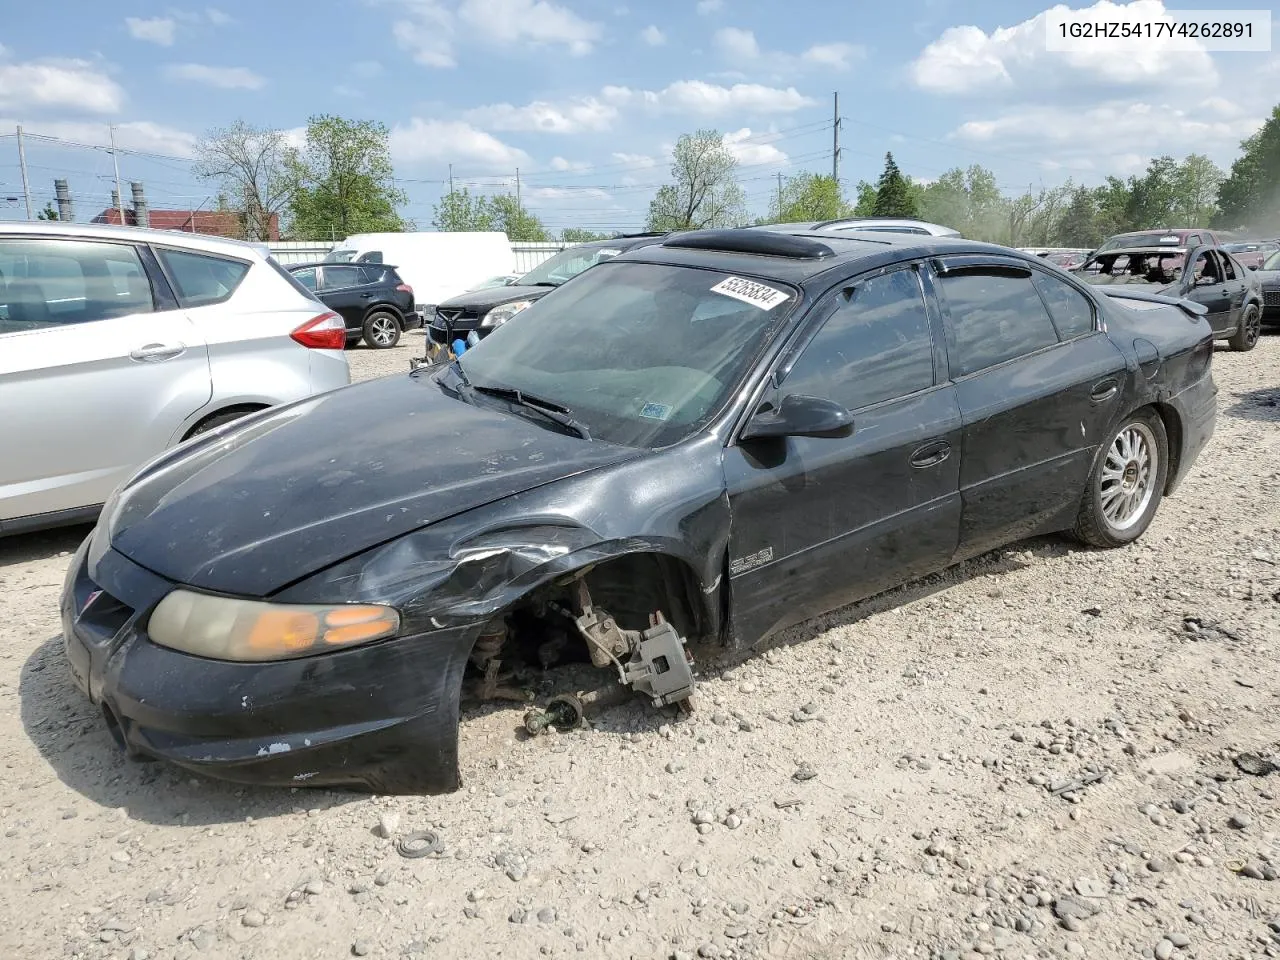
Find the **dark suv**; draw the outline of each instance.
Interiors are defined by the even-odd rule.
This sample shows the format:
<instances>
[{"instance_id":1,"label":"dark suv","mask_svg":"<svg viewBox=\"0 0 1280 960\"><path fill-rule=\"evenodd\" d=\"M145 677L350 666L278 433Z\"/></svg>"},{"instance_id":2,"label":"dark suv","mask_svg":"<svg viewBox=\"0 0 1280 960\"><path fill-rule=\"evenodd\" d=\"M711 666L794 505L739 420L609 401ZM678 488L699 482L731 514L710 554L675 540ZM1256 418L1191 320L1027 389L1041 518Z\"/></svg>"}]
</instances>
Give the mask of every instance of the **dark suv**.
<instances>
[{"instance_id":1,"label":"dark suv","mask_svg":"<svg viewBox=\"0 0 1280 960\"><path fill-rule=\"evenodd\" d=\"M644 233L573 245L553 256L509 285L484 288L467 292L438 304L428 330L431 341L438 345L449 344L458 339L466 340L472 331L480 339L540 298L590 267L628 250L659 242L666 234Z\"/></svg>"},{"instance_id":2,"label":"dark suv","mask_svg":"<svg viewBox=\"0 0 1280 960\"><path fill-rule=\"evenodd\" d=\"M314 293L323 303L342 317L346 326L348 347L363 338L368 346L379 349L394 347L399 341L402 331L421 325L421 319L414 309L413 289L403 281L393 266L375 263L353 264L312 263L291 265L286 268L294 277Z\"/></svg>"}]
</instances>

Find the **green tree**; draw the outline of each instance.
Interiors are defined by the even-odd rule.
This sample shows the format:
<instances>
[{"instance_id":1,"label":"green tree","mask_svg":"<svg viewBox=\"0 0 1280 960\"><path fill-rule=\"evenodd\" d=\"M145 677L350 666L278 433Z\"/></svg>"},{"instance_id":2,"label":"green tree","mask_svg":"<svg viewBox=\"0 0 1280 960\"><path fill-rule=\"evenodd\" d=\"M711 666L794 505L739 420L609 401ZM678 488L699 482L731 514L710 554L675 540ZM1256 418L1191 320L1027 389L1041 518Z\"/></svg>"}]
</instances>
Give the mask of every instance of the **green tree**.
<instances>
[{"instance_id":1,"label":"green tree","mask_svg":"<svg viewBox=\"0 0 1280 960\"><path fill-rule=\"evenodd\" d=\"M1221 184L1217 198L1220 210L1214 225L1224 227L1265 226L1269 229L1280 222L1280 104L1257 132L1240 143L1242 153L1232 165L1230 173Z\"/></svg>"},{"instance_id":2,"label":"green tree","mask_svg":"<svg viewBox=\"0 0 1280 960\"><path fill-rule=\"evenodd\" d=\"M1007 231L1007 202L999 192L994 173L979 165L972 165L966 170L957 167L947 171L936 180L922 189L918 203L919 214L921 218L957 229L967 238L1001 243Z\"/></svg>"},{"instance_id":3,"label":"green tree","mask_svg":"<svg viewBox=\"0 0 1280 960\"><path fill-rule=\"evenodd\" d=\"M608 239L608 235L580 228L571 227L567 227L562 230L560 238L561 242L568 243L577 243Z\"/></svg>"},{"instance_id":4,"label":"green tree","mask_svg":"<svg viewBox=\"0 0 1280 960\"><path fill-rule=\"evenodd\" d=\"M1139 178L1131 177L1128 182L1129 196L1125 211L1125 220L1134 229L1172 227L1178 218L1178 164L1171 156L1165 155L1151 160L1144 175Z\"/></svg>"},{"instance_id":5,"label":"green tree","mask_svg":"<svg viewBox=\"0 0 1280 960\"><path fill-rule=\"evenodd\" d=\"M873 211L874 216L901 217L918 217L915 198L912 194L908 178L902 174L893 158L891 153L886 153L884 168L876 186L876 195Z\"/></svg>"},{"instance_id":6,"label":"green tree","mask_svg":"<svg viewBox=\"0 0 1280 960\"><path fill-rule=\"evenodd\" d=\"M297 167L291 161L293 154L282 131L267 127L257 127L237 119L231 126L209 130L196 145L193 171L197 177L214 182L219 190L219 198L227 208L242 213L244 239L258 241L269 240L271 216L287 210L297 188ZM239 205L233 208L227 196L239 198Z\"/></svg>"},{"instance_id":7,"label":"green tree","mask_svg":"<svg viewBox=\"0 0 1280 960\"><path fill-rule=\"evenodd\" d=\"M45 207L37 213L36 219L42 221L57 221L60 219L57 211L52 202L46 202Z\"/></svg>"},{"instance_id":8,"label":"green tree","mask_svg":"<svg viewBox=\"0 0 1280 960\"><path fill-rule=\"evenodd\" d=\"M1097 206L1095 193L1087 188L1080 186L1072 190L1071 195L1058 223L1057 238L1062 246L1092 248L1100 244L1103 238L1099 232Z\"/></svg>"},{"instance_id":9,"label":"green tree","mask_svg":"<svg viewBox=\"0 0 1280 960\"><path fill-rule=\"evenodd\" d=\"M1104 184L1095 189L1093 193L1095 203L1097 236L1101 239L1105 239L1116 234L1126 232L1131 226L1127 218L1127 211L1129 206L1130 188L1125 182L1114 176L1108 176Z\"/></svg>"},{"instance_id":10,"label":"green tree","mask_svg":"<svg viewBox=\"0 0 1280 960\"><path fill-rule=\"evenodd\" d=\"M545 241L549 239L549 235L540 219L526 209L514 195L506 194L489 198L489 207L492 215L493 229L505 232L511 241Z\"/></svg>"},{"instance_id":11,"label":"green tree","mask_svg":"<svg viewBox=\"0 0 1280 960\"><path fill-rule=\"evenodd\" d=\"M673 183L660 187L650 204L646 229L653 231L671 231L735 226L745 220L745 195L736 180L737 161L724 143L722 134L715 130L700 130L692 134L681 134L674 149L671 170Z\"/></svg>"},{"instance_id":12,"label":"green tree","mask_svg":"<svg viewBox=\"0 0 1280 960\"><path fill-rule=\"evenodd\" d=\"M875 186L866 181L859 181L856 187L856 200L850 215L857 217L868 217L873 215L876 201L876 190Z\"/></svg>"},{"instance_id":13,"label":"green tree","mask_svg":"<svg viewBox=\"0 0 1280 960\"><path fill-rule=\"evenodd\" d=\"M481 196L473 196L467 188L462 188L442 196L440 201L433 208L432 224L437 230L452 232L489 231L495 229L492 210L488 198Z\"/></svg>"},{"instance_id":14,"label":"green tree","mask_svg":"<svg viewBox=\"0 0 1280 960\"><path fill-rule=\"evenodd\" d=\"M1206 155L1190 154L1179 165L1175 174L1176 218L1179 223L1191 227L1207 225L1217 217L1219 191L1225 175Z\"/></svg>"},{"instance_id":15,"label":"green tree","mask_svg":"<svg viewBox=\"0 0 1280 960\"><path fill-rule=\"evenodd\" d=\"M849 215L849 208L843 198L838 182L833 177L804 172L785 179L780 190L771 199L767 222L783 223L831 220Z\"/></svg>"},{"instance_id":16,"label":"green tree","mask_svg":"<svg viewBox=\"0 0 1280 960\"><path fill-rule=\"evenodd\" d=\"M350 120L330 115L309 118L303 150L290 152L286 164L289 174L297 185L289 204L294 234L304 237L343 237L355 233L403 230L406 225L395 209L406 200L405 194L394 186L387 127L379 122Z\"/></svg>"}]
</instances>

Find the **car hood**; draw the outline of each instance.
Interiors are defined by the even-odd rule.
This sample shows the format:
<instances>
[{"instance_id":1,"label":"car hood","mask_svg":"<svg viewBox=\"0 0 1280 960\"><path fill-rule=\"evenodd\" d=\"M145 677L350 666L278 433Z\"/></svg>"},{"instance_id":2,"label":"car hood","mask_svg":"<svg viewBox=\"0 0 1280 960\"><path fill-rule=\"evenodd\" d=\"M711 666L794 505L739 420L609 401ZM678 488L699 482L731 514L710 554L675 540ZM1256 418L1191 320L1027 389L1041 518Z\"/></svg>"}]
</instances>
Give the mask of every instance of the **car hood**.
<instances>
[{"instance_id":1,"label":"car hood","mask_svg":"<svg viewBox=\"0 0 1280 960\"><path fill-rule=\"evenodd\" d=\"M432 375L423 373L374 380L261 413L247 422L182 446L148 465L106 506L103 517L113 549L168 579L211 591L244 596L264 596L347 557L437 521L544 484L641 455L644 451L564 434L490 404L475 407L445 392Z\"/></svg>"},{"instance_id":2,"label":"car hood","mask_svg":"<svg viewBox=\"0 0 1280 960\"><path fill-rule=\"evenodd\" d=\"M437 304L437 309L467 309L481 311L514 301L537 299L549 293L556 288L545 286L503 286L474 291L456 296Z\"/></svg>"},{"instance_id":3,"label":"car hood","mask_svg":"<svg viewBox=\"0 0 1280 960\"><path fill-rule=\"evenodd\" d=\"M1280 271L1270 270L1258 270L1253 272L1260 285L1269 289L1273 289L1280 285Z\"/></svg>"}]
</instances>

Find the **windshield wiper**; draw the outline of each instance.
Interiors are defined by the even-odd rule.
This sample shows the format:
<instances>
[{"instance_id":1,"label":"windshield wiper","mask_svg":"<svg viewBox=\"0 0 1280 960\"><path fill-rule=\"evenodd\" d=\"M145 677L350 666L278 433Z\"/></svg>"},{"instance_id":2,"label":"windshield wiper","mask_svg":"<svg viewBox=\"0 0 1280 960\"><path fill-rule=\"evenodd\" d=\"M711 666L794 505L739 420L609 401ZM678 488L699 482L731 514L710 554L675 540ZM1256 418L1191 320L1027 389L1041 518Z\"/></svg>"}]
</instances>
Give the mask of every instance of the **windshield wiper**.
<instances>
[{"instance_id":1,"label":"windshield wiper","mask_svg":"<svg viewBox=\"0 0 1280 960\"><path fill-rule=\"evenodd\" d=\"M575 432L584 440L591 440L588 429L584 424L572 417L570 409L562 404L532 395L513 387L497 385L479 385L469 384L473 391L509 400L519 406L534 410L549 419Z\"/></svg>"}]
</instances>

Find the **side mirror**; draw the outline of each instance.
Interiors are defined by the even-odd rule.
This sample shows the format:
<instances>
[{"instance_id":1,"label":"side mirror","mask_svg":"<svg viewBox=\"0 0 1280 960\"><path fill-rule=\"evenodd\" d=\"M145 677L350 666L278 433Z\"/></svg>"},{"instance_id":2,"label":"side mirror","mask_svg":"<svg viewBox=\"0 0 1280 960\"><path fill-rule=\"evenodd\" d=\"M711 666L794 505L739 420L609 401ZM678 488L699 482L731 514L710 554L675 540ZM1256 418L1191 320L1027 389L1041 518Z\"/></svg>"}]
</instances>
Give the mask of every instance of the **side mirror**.
<instances>
[{"instance_id":1,"label":"side mirror","mask_svg":"<svg viewBox=\"0 0 1280 960\"><path fill-rule=\"evenodd\" d=\"M809 395L786 395L776 409L757 413L749 420L742 434L742 439L773 438L792 436L835 437L849 434L853 426L853 417L845 407L830 400Z\"/></svg>"},{"instance_id":2,"label":"side mirror","mask_svg":"<svg viewBox=\"0 0 1280 960\"><path fill-rule=\"evenodd\" d=\"M1256 264L1249 264L1248 267L1249 270L1257 271L1260 267Z\"/></svg>"}]
</instances>

